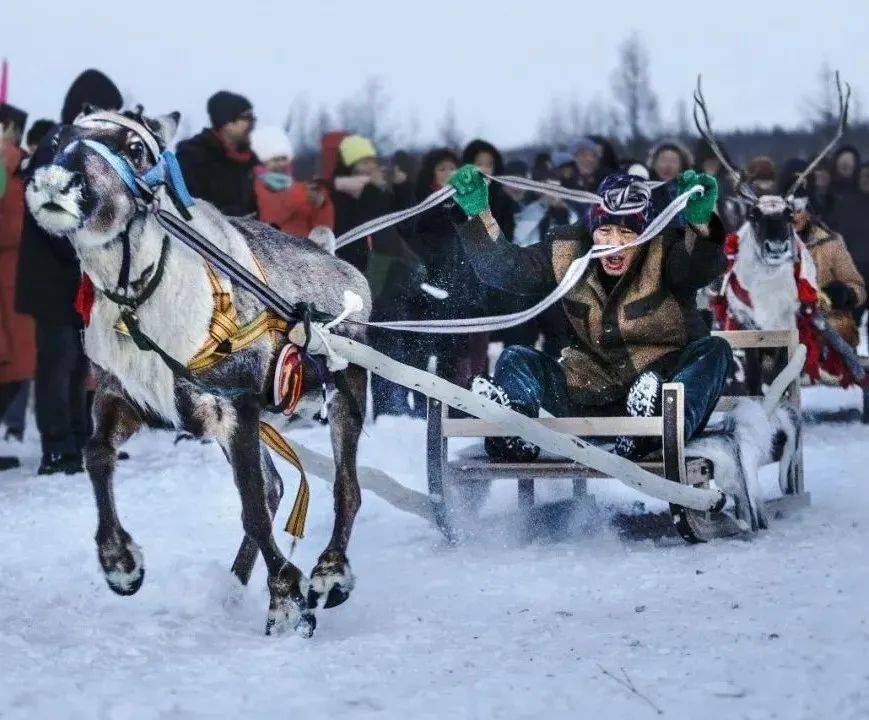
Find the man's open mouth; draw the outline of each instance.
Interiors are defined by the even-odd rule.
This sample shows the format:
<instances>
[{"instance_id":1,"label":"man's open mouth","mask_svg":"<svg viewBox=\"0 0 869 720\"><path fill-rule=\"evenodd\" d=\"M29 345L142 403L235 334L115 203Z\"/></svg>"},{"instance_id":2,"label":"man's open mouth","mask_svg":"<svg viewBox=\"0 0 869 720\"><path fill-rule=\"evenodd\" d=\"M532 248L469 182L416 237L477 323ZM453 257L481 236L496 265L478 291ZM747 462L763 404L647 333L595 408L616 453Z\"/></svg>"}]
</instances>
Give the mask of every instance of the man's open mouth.
<instances>
[{"instance_id":1,"label":"man's open mouth","mask_svg":"<svg viewBox=\"0 0 869 720\"><path fill-rule=\"evenodd\" d=\"M619 272L625 267L626 259L624 255L619 254L617 255L608 256L602 259L606 269L615 272Z\"/></svg>"}]
</instances>

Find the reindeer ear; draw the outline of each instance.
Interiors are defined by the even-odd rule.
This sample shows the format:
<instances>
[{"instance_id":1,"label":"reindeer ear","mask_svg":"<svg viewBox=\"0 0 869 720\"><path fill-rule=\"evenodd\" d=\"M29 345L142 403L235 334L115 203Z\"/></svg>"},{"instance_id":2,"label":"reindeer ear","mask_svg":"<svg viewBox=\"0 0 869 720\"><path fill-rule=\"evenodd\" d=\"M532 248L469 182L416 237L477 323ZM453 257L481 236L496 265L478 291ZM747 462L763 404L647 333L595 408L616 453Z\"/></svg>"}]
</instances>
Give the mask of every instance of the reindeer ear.
<instances>
[{"instance_id":1,"label":"reindeer ear","mask_svg":"<svg viewBox=\"0 0 869 720\"><path fill-rule=\"evenodd\" d=\"M167 114L158 116L152 120L160 140L164 147L169 147L177 132L181 115L178 111L174 111Z\"/></svg>"}]
</instances>

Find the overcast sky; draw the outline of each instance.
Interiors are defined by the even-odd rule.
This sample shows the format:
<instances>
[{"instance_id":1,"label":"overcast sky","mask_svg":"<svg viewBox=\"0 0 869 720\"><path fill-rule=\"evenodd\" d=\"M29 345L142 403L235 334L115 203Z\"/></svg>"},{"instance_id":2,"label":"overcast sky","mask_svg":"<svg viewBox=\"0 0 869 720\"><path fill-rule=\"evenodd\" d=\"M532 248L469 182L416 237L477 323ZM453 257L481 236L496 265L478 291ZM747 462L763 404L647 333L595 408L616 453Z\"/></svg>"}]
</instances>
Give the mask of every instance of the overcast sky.
<instances>
[{"instance_id":1,"label":"overcast sky","mask_svg":"<svg viewBox=\"0 0 869 720\"><path fill-rule=\"evenodd\" d=\"M68 83L84 68L94 66L109 74L125 94L153 112L181 110L191 130L205 124L205 100L216 89L231 89L250 97L262 122L282 124L293 97L304 92L315 102L334 103L356 91L368 76L382 76L399 118L415 113L420 123L420 142L430 141L451 97L464 134L480 134L506 147L536 138L539 121L553 96L575 96L582 102L607 97L618 46L633 29L640 33L648 47L652 80L665 119L671 117L677 100L689 99L697 72L701 72L716 126L727 128L772 124L793 125L800 119L800 99L816 91L818 67L825 61L842 72L869 109L869 1L828 0L822 2L735 0L715 2L531 0L404 2L313 0L308 2L240 0L122 2L3 0L0 12L0 55L10 59L10 101L38 117L57 118ZM725 14L705 13L708 7Z\"/></svg>"}]
</instances>

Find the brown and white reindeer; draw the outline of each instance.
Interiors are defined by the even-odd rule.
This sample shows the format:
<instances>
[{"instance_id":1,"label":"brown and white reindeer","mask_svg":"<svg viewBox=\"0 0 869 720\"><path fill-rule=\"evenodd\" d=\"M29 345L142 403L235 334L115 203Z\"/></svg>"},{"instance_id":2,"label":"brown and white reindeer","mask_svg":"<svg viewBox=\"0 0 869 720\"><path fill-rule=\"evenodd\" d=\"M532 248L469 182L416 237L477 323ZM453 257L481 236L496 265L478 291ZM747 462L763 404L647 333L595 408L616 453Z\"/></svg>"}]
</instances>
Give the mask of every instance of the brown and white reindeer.
<instances>
[{"instance_id":1,"label":"brown and white reindeer","mask_svg":"<svg viewBox=\"0 0 869 720\"><path fill-rule=\"evenodd\" d=\"M694 119L697 128L730 176L735 189L735 201L743 206L746 220L737 231L728 235L725 248L729 261L728 270L711 304L719 328L726 330L750 329L773 330L798 329L802 343L807 346L806 374L815 382L822 376L846 385L852 380L850 372L837 347L843 347L830 326L835 320L831 313L828 323L818 284L816 269L809 250L797 234L792 222L794 214L806 211L807 199L800 191L816 166L834 147L844 133L850 96L850 86L844 93L837 73L836 79L840 111L837 132L818 155L797 177L784 195L758 195L742 173L732 166L714 136L699 78L695 93Z\"/></svg>"},{"instance_id":2,"label":"brown and white reindeer","mask_svg":"<svg viewBox=\"0 0 869 720\"><path fill-rule=\"evenodd\" d=\"M86 354L102 371L94 407L96 429L85 450L86 467L93 485L98 512L97 547L99 560L110 588L123 596L135 593L144 581L143 553L119 521L112 488L117 448L143 425L170 426L217 439L231 466L241 499L243 532L255 542L267 565L270 600L266 633L294 630L310 636L316 624L314 610L319 604L329 608L346 600L354 584L346 552L361 497L356 474L357 446L364 414L366 374L354 365L333 374L335 391L328 410L335 466L333 535L314 568L310 580L281 553L271 530L282 487L280 478L259 436L260 416L270 390L279 347L271 331L192 375L172 370L157 353L140 350L118 321L124 307L134 306L139 328L172 359L186 367L209 342L217 296L232 309L239 327L252 322L266 311L263 305L229 279L212 273L202 258L180 242L170 240L122 176L127 169L140 178L157 165L177 129L179 114L145 118L140 109L135 113L107 113L88 108L71 126L62 126L53 134L47 160L35 171L26 191L27 204L36 222L51 234L68 237L96 291L85 338ZM371 303L367 282L357 270L304 239L290 237L249 218L227 218L206 202L197 199L189 208L191 226L248 271L263 274L269 285L290 303L305 302L335 316L342 308L342 292L349 289L363 298L362 320L369 318ZM323 380L308 372L304 385L305 394L321 404ZM356 326L342 324L338 332L357 333Z\"/></svg>"}]
</instances>

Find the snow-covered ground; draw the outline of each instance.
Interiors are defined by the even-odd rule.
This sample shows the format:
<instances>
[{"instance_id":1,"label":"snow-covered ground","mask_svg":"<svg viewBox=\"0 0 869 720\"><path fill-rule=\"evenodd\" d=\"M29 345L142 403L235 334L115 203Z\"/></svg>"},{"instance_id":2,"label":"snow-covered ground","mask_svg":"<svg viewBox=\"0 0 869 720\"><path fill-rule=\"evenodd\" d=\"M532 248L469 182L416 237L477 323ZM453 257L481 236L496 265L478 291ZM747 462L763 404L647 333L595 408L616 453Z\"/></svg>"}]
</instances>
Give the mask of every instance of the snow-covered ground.
<instances>
[{"instance_id":1,"label":"snow-covered ground","mask_svg":"<svg viewBox=\"0 0 869 720\"><path fill-rule=\"evenodd\" d=\"M263 636L267 599L262 562L247 589L237 586L227 569L241 537L239 504L226 464L216 446L187 442L174 447L172 434L143 432L127 445L133 459L120 465L116 490L123 523L145 550L146 582L134 598L115 597L104 584L93 545L95 512L86 476L35 477L39 443L31 429L23 447L0 444L0 454L20 453L23 469L0 474L0 718L299 718L330 717L463 718L647 718L853 718L869 716L869 429L855 422L808 425L806 437L806 476L813 507L775 524L753 541L729 540L691 547L677 539L625 541L605 523L560 541L522 545L508 532L483 533L453 548L428 523L365 492L350 554L358 585L349 603L321 614L314 639ZM366 427L361 462L382 468L409 487L424 490L424 426L420 421L392 420ZM295 556L308 572L331 529L331 501L327 485L314 478L308 534ZM817 410L859 405L860 395L822 389L806 392L807 404ZM326 430L318 427L290 436L308 448L327 451ZM609 486L592 485L600 502L630 503L640 497ZM505 511L515 499L515 487L497 487L486 511ZM281 464L291 494L295 473ZM286 499L279 516L282 524L290 503ZM548 495L569 494L559 486Z\"/></svg>"}]
</instances>

